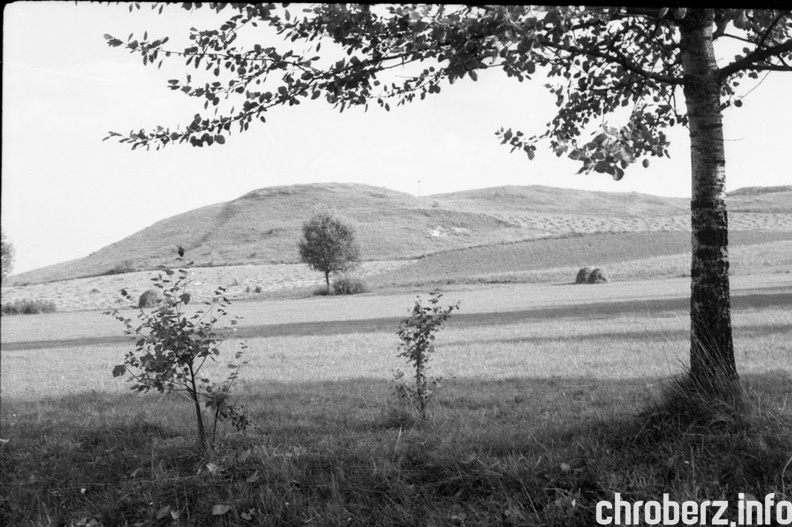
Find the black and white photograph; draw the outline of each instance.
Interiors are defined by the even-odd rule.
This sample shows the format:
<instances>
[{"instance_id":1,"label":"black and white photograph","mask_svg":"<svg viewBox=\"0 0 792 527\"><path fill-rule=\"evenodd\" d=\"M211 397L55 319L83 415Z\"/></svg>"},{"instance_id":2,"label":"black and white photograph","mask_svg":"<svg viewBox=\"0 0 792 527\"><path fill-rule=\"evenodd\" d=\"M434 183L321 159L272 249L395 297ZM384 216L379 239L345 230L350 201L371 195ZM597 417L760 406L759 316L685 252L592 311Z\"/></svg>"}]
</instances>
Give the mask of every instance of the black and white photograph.
<instances>
[{"instance_id":1,"label":"black and white photograph","mask_svg":"<svg viewBox=\"0 0 792 527\"><path fill-rule=\"evenodd\" d=\"M0 525L14 527L360 526L433 526L792 525L792 8L783 2L752 8L624 6L25 1L4 3L2 62L2 276L0 332Z\"/></svg>"}]
</instances>

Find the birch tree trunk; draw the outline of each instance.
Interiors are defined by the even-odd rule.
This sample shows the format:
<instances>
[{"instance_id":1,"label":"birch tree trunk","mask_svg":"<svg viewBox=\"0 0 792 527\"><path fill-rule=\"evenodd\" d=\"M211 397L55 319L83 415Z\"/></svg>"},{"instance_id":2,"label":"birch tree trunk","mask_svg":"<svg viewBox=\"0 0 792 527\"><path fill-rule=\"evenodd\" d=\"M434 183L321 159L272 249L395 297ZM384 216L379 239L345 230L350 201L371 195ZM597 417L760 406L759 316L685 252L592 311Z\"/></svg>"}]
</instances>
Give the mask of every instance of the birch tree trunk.
<instances>
[{"instance_id":1,"label":"birch tree trunk","mask_svg":"<svg viewBox=\"0 0 792 527\"><path fill-rule=\"evenodd\" d=\"M733 346L730 305L727 211L725 201L725 165L724 144L720 98L721 83L714 54L712 37L713 13L712 9L690 9L681 24L681 52L684 75L684 87L691 145L692 181L691 214L692 242L690 323L691 327L690 372L697 386L714 391L738 380Z\"/></svg>"}]
</instances>

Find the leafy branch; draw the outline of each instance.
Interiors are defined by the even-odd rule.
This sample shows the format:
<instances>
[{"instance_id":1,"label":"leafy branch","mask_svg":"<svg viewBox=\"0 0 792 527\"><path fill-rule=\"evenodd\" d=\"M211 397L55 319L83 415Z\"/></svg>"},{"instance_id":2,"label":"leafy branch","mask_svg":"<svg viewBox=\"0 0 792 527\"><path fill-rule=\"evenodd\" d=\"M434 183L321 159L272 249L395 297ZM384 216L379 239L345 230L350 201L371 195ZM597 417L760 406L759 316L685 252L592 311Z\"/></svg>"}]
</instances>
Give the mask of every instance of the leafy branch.
<instances>
[{"instance_id":1,"label":"leafy branch","mask_svg":"<svg viewBox=\"0 0 792 527\"><path fill-rule=\"evenodd\" d=\"M123 362L113 368L113 377L128 375L132 390L143 393L153 390L163 393L178 393L186 396L194 405L198 441L202 448L209 448L214 442L218 420L227 420L240 431L250 424L242 410L230 403L230 392L239 375L240 368L248 363L241 360L247 345L243 342L228 367L232 371L222 383L214 383L202 372L207 360L216 361L220 354L220 347L233 331L218 336L214 327L227 313L229 302L224 295L225 289L219 286L211 300L204 302L205 308L200 308L190 315L184 309L192 300L187 288L190 282L185 269L169 270L152 278L153 286L162 292L163 297L158 306L150 312L141 309L138 315L139 323L135 324L117 310L105 312L123 324L124 334L135 338L135 348L126 354ZM213 420L211 438L207 435L201 403L212 412ZM232 331L239 319L235 317L230 322ZM121 295L131 300L131 295L123 289Z\"/></svg>"}]
</instances>

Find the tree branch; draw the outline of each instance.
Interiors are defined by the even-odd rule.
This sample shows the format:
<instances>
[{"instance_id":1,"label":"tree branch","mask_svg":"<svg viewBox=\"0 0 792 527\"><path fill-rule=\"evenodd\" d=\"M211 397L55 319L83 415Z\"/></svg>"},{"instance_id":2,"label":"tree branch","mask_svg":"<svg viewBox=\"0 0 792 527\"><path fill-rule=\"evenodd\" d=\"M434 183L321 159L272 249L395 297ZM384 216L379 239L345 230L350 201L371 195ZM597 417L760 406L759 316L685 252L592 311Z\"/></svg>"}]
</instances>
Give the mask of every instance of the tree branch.
<instances>
[{"instance_id":1,"label":"tree branch","mask_svg":"<svg viewBox=\"0 0 792 527\"><path fill-rule=\"evenodd\" d=\"M777 71L789 71L785 66L777 66L769 64L765 65L757 65L757 63L788 52L792 52L792 39L782 44L772 47L757 50L743 58L732 63L719 70L718 75L720 79L724 79L733 74L743 70L770 70L775 71L779 68L783 68Z\"/></svg>"},{"instance_id":2,"label":"tree branch","mask_svg":"<svg viewBox=\"0 0 792 527\"><path fill-rule=\"evenodd\" d=\"M754 71L775 71L788 72L792 72L792 66L783 65L764 65L751 68Z\"/></svg>"},{"instance_id":3,"label":"tree branch","mask_svg":"<svg viewBox=\"0 0 792 527\"><path fill-rule=\"evenodd\" d=\"M758 44L758 47L765 47L765 43L773 29L780 20L785 17L790 15L788 12L780 12L775 18L768 26L761 38Z\"/></svg>"},{"instance_id":4,"label":"tree branch","mask_svg":"<svg viewBox=\"0 0 792 527\"><path fill-rule=\"evenodd\" d=\"M675 85L682 85L682 79L675 77L647 71L631 62L627 58L620 54L612 55L600 51L596 49L581 49L574 46L565 46L550 42L542 42L542 45L569 53L575 55L585 55L602 59L613 64L621 65L625 69L646 78L654 80L660 83Z\"/></svg>"}]
</instances>

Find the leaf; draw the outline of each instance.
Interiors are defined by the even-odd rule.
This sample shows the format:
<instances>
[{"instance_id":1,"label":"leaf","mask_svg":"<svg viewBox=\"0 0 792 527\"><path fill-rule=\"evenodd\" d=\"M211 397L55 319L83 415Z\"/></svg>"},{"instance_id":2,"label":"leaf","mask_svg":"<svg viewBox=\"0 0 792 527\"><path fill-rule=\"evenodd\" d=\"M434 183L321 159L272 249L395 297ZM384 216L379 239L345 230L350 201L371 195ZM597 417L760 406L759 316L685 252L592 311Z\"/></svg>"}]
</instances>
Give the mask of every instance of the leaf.
<instances>
[{"instance_id":1,"label":"leaf","mask_svg":"<svg viewBox=\"0 0 792 527\"><path fill-rule=\"evenodd\" d=\"M258 472L257 469L254 473L245 480L248 483L252 483L258 480L259 478Z\"/></svg>"},{"instance_id":2,"label":"leaf","mask_svg":"<svg viewBox=\"0 0 792 527\"><path fill-rule=\"evenodd\" d=\"M113 373L113 377L117 377L122 376L126 373L126 367L123 365L119 365L115 366L112 373Z\"/></svg>"},{"instance_id":3,"label":"leaf","mask_svg":"<svg viewBox=\"0 0 792 527\"><path fill-rule=\"evenodd\" d=\"M170 505L167 505L158 510L156 516L157 520L160 520L167 516L171 514L171 509Z\"/></svg>"},{"instance_id":4,"label":"leaf","mask_svg":"<svg viewBox=\"0 0 792 527\"><path fill-rule=\"evenodd\" d=\"M225 144L226 141L224 136L219 134L215 136L215 141L219 144Z\"/></svg>"},{"instance_id":5,"label":"leaf","mask_svg":"<svg viewBox=\"0 0 792 527\"><path fill-rule=\"evenodd\" d=\"M224 504L217 504L213 506L212 511L212 515L217 516L223 515L230 511L231 509L232 508L228 505Z\"/></svg>"}]
</instances>

